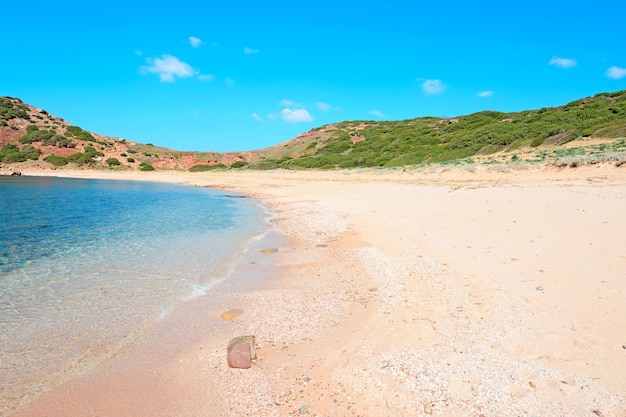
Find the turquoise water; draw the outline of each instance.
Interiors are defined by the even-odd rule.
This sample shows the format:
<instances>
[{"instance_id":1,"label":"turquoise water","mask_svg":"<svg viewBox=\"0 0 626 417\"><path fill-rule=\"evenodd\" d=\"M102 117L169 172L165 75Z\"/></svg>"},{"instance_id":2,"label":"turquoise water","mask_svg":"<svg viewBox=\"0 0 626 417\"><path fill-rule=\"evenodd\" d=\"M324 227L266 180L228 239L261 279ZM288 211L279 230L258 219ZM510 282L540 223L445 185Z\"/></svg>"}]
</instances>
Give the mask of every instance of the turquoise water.
<instances>
[{"instance_id":1,"label":"turquoise water","mask_svg":"<svg viewBox=\"0 0 626 417\"><path fill-rule=\"evenodd\" d=\"M0 176L0 404L16 402L26 392L34 393L46 388L46 382L61 374L78 374L109 358L166 314L177 303L210 290L215 283L227 278L248 245L268 230L267 214L254 200L210 189L140 182Z\"/></svg>"}]
</instances>

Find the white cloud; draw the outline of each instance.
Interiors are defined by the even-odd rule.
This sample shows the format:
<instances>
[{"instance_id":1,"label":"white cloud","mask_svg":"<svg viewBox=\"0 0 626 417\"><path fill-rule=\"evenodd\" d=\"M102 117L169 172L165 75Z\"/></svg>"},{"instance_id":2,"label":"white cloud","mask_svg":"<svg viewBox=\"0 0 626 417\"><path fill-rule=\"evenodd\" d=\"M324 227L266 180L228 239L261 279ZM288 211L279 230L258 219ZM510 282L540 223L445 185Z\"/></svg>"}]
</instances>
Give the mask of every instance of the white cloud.
<instances>
[{"instance_id":1,"label":"white cloud","mask_svg":"<svg viewBox=\"0 0 626 417\"><path fill-rule=\"evenodd\" d=\"M435 80L426 79L422 84L422 89L425 93L430 94L437 94L443 92L445 88L444 84L438 79L433 79Z\"/></svg>"},{"instance_id":2,"label":"white cloud","mask_svg":"<svg viewBox=\"0 0 626 417\"><path fill-rule=\"evenodd\" d=\"M286 108L281 111L281 118L287 123L311 122L313 119L306 109L302 108L303 109L294 109Z\"/></svg>"},{"instance_id":3,"label":"white cloud","mask_svg":"<svg viewBox=\"0 0 626 417\"><path fill-rule=\"evenodd\" d=\"M192 36L189 37L189 42L192 47L196 48L204 44L204 42L199 38Z\"/></svg>"},{"instance_id":4,"label":"white cloud","mask_svg":"<svg viewBox=\"0 0 626 417\"><path fill-rule=\"evenodd\" d=\"M616 66L612 66L607 70L605 74L608 78L615 79L620 79L626 77L626 68L621 68Z\"/></svg>"},{"instance_id":5,"label":"white cloud","mask_svg":"<svg viewBox=\"0 0 626 417\"><path fill-rule=\"evenodd\" d=\"M197 76L200 81L213 81L215 78L215 76L211 74L201 74Z\"/></svg>"},{"instance_id":6,"label":"white cloud","mask_svg":"<svg viewBox=\"0 0 626 417\"><path fill-rule=\"evenodd\" d=\"M383 113L378 110L370 110L366 113L382 118L386 117Z\"/></svg>"},{"instance_id":7,"label":"white cloud","mask_svg":"<svg viewBox=\"0 0 626 417\"><path fill-rule=\"evenodd\" d=\"M145 61L150 65L140 67L140 71L149 73L158 74L161 82L174 82L175 78L189 78L198 72L188 64L171 55L165 54L160 57L148 58Z\"/></svg>"},{"instance_id":8,"label":"white cloud","mask_svg":"<svg viewBox=\"0 0 626 417\"><path fill-rule=\"evenodd\" d=\"M135 55L140 56L144 53L142 51L137 49L137 50L134 51Z\"/></svg>"},{"instance_id":9,"label":"white cloud","mask_svg":"<svg viewBox=\"0 0 626 417\"><path fill-rule=\"evenodd\" d=\"M487 90L478 93L477 96L482 98L487 97L491 97L493 95L493 91L491 90Z\"/></svg>"},{"instance_id":10,"label":"white cloud","mask_svg":"<svg viewBox=\"0 0 626 417\"><path fill-rule=\"evenodd\" d=\"M225 83L227 87L231 87L234 86L235 83L234 79L230 78L226 78L225 81Z\"/></svg>"},{"instance_id":11,"label":"white cloud","mask_svg":"<svg viewBox=\"0 0 626 417\"><path fill-rule=\"evenodd\" d=\"M571 68L577 66L577 62L575 59L563 58L555 56L553 56L549 62L548 64L551 65L555 66L559 68L566 68L564 69Z\"/></svg>"},{"instance_id":12,"label":"white cloud","mask_svg":"<svg viewBox=\"0 0 626 417\"><path fill-rule=\"evenodd\" d=\"M320 110L325 112L329 111L332 106L330 104L322 102L316 102L316 105Z\"/></svg>"},{"instance_id":13,"label":"white cloud","mask_svg":"<svg viewBox=\"0 0 626 417\"><path fill-rule=\"evenodd\" d=\"M250 117L259 122L262 122L263 120L256 112L252 114L251 115Z\"/></svg>"},{"instance_id":14,"label":"white cloud","mask_svg":"<svg viewBox=\"0 0 626 417\"><path fill-rule=\"evenodd\" d=\"M271 121L272 119L272 121L276 119L276 115L274 114L268 114L267 116Z\"/></svg>"},{"instance_id":15,"label":"white cloud","mask_svg":"<svg viewBox=\"0 0 626 417\"><path fill-rule=\"evenodd\" d=\"M244 52L246 55L250 55L259 53L259 51L258 49L248 48L250 47L245 47L244 50Z\"/></svg>"},{"instance_id":16,"label":"white cloud","mask_svg":"<svg viewBox=\"0 0 626 417\"><path fill-rule=\"evenodd\" d=\"M286 99L282 99L278 104L279 106L288 107L303 107L300 104L293 101Z\"/></svg>"}]
</instances>

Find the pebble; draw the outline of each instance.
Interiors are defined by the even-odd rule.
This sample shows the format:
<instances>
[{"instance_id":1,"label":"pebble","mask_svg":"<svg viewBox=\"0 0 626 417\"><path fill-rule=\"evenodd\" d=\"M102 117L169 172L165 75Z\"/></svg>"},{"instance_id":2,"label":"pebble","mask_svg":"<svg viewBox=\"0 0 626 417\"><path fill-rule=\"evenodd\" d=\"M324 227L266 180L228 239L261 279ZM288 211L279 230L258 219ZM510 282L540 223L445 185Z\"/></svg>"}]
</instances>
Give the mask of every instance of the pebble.
<instances>
[{"instance_id":1,"label":"pebble","mask_svg":"<svg viewBox=\"0 0 626 417\"><path fill-rule=\"evenodd\" d=\"M304 405L300 407L298 411L299 411L299 415L300 413L301 415L306 413L308 409L309 406L308 405Z\"/></svg>"}]
</instances>

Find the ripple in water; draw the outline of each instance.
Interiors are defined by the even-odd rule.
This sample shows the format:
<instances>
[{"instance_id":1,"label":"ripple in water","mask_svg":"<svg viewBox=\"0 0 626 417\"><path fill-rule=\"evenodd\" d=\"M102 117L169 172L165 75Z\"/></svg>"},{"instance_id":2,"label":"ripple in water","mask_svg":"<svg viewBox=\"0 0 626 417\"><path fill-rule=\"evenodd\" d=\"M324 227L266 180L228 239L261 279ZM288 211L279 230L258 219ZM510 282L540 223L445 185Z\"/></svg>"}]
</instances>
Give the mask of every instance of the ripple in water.
<instances>
[{"instance_id":1,"label":"ripple in water","mask_svg":"<svg viewBox=\"0 0 626 417\"><path fill-rule=\"evenodd\" d=\"M136 182L25 177L0 177L0 378L5 388L0 388L0 403L15 406L44 388L60 374L73 375L86 371L114 354L180 301L208 290L216 282L227 277L249 243L268 229L266 214L252 199L238 198L214 190L173 185Z\"/></svg>"}]
</instances>

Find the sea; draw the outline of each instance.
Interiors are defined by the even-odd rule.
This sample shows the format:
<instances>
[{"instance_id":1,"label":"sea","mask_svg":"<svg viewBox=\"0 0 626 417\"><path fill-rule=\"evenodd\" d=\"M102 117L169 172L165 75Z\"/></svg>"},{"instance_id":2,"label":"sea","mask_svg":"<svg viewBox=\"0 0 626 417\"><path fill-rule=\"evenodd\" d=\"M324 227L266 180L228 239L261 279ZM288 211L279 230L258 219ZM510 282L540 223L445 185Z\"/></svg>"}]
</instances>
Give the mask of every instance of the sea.
<instances>
[{"instance_id":1,"label":"sea","mask_svg":"<svg viewBox=\"0 0 626 417\"><path fill-rule=\"evenodd\" d=\"M249 246L270 230L269 213L254 200L238 194L198 187L146 182L19 176L0 176L0 415L6 415L11 406L46 389L61 375L79 375L110 358L167 315L178 304L211 291L217 283L227 280Z\"/></svg>"}]
</instances>

